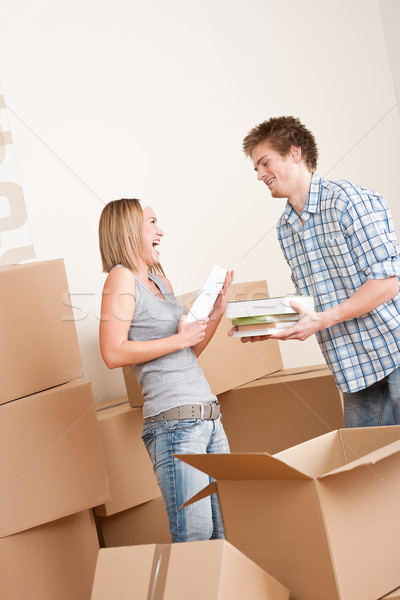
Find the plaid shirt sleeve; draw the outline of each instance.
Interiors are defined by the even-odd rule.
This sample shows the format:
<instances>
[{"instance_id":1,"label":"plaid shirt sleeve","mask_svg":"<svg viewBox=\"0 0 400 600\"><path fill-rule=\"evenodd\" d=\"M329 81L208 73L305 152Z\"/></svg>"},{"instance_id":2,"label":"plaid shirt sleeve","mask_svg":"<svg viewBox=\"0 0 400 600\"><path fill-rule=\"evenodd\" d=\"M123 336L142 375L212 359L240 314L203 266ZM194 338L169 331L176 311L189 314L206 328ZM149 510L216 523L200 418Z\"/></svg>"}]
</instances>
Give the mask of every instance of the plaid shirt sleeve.
<instances>
[{"instance_id":1,"label":"plaid shirt sleeve","mask_svg":"<svg viewBox=\"0 0 400 600\"><path fill-rule=\"evenodd\" d=\"M360 191L353 186L348 194L349 200L346 204L340 219L342 230L347 243L360 270L364 272L367 279L381 279L394 276L400 276L400 258L398 252L398 246L389 207L381 197L373 192Z\"/></svg>"}]
</instances>

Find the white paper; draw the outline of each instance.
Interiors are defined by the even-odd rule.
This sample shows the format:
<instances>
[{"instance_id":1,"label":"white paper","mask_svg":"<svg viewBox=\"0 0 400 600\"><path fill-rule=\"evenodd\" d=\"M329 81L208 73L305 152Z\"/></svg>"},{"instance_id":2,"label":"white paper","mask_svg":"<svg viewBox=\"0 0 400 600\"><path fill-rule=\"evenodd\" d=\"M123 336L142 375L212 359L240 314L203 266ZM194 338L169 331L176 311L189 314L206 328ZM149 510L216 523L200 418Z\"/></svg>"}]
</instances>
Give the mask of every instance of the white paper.
<instances>
[{"instance_id":1,"label":"white paper","mask_svg":"<svg viewBox=\"0 0 400 600\"><path fill-rule=\"evenodd\" d=\"M214 265L193 304L187 318L187 323L206 318L211 311L220 291L222 288L224 283L227 270L217 265Z\"/></svg>"}]
</instances>

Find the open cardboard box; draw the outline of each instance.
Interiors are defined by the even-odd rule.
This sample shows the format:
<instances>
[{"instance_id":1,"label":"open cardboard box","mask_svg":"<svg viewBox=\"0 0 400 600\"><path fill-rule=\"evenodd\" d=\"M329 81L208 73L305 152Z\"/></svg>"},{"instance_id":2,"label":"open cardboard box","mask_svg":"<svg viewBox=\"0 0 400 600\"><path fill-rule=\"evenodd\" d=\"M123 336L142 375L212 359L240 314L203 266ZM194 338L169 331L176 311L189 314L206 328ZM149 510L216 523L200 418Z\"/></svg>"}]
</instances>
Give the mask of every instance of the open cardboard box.
<instances>
[{"instance_id":1,"label":"open cardboard box","mask_svg":"<svg viewBox=\"0 0 400 600\"><path fill-rule=\"evenodd\" d=\"M336 385L332 374L326 365L316 365L314 366L282 370L218 395L223 423L232 452L267 452L272 454L318 436L344 427L343 411L341 395Z\"/></svg>"},{"instance_id":2,"label":"open cardboard box","mask_svg":"<svg viewBox=\"0 0 400 600\"><path fill-rule=\"evenodd\" d=\"M0 404L50 388L82 377L82 365L73 312L69 296L68 284L63 259L0 267L0 350Z\"/></svg>"},{"instance_id":3,"label":"open cardboard box","mask_svg":"<svg viewBox=\"0 0 400 600\"><path fill-rule=\"evenodd\" d=\"M282 360L278 341L272 340L258 344L243 344L239 339L228 337L228 332L231 328L231 321L223 317L211 341L198 359L200 364L214 394L219 394L268 374L283 369ZM268 295L268 289L266 281L249 282L233 284L230 289L229 300L238 300L246 298L255 298ZM135 376L128 367L124 367L123 371L130 404L134 407L143 406L144 402L140 387ZM178 298L188 311L196 298L198 292L192 292Z\"/></svg>"},{"instance_id":4,"label":"open cardboard box","mask_svg":"<svg viewBox=\"0 0 400 600\"><path fill-rule=\"evenodd\" d=\"M109 600L114 597L120 600L146 600L150 597L154 600L242 600L247 597L253 600L288 600L289 594L286 588L235 548L224 540L213 540L164 545L148 545L101 549L98 558L91 600Z\"/></svg>"},{"instance_id":5,"label":"open cardboard box","mask_svg":"<svg viewBox=\"0 0 400 600\"><path fill-rule=\"evenodd\" d=\"M400 583L399 557L400 553L400 425L391 427L344 429L329 433L276 454L176 455L180 459L212 476L216 481L194 497L192 502L217 490L227 540L289 588L292 597L297 600L374 600L395 589Z\"/></svg>"}]
</instances>

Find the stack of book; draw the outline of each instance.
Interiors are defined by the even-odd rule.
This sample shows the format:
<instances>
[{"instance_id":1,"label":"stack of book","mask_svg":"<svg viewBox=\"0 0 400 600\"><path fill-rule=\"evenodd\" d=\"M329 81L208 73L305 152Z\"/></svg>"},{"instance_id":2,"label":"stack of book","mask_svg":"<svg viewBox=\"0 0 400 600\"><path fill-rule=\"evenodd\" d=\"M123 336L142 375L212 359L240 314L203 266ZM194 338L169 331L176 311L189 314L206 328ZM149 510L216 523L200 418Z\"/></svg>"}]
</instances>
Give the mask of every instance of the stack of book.
<instances>
[{"instance_id":1,"label":"stack of book","mask_svg":"<svg viewBox=\"0 0 400 600\"><path fill-rule=\"evenodd\" d=\"M314 310L314 300L312 296L302 296L295 295L291 296L284 296L278 297L249 299L227 302L226 317L232 320L232 325L237 328L233 333L233 337L246 337L275 334L278 329L283 329L293 326L298 319L299 315L289 304L292 300L302 305L305 310Z\"/></svg>"}]
</instances>

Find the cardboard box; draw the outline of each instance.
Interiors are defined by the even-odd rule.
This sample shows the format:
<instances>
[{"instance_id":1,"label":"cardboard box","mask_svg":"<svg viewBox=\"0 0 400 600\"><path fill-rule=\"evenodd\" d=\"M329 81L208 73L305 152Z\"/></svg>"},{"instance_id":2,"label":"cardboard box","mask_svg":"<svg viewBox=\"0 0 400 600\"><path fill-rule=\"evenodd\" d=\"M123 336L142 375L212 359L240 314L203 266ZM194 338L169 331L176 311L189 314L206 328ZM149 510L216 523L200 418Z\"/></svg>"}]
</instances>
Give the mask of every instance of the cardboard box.
<instances>
[{"instance_id":1,"label":"cardboard box","mask_svg":"<svg viewBox=\"0 0 400 600\"><path fill-rule=\"evenodd\" d=\"M271 340L255 345L250 343L244 344L238 339L233 339L227 335L232 326L231 321L223 317L211 341L199 357L199 362L214 394L219 394L238 386L279 370L283 368L278 340ZM253 282L232 284L229 294L229 300L238 300L246 298L253 298L268 295L268 288L265 281L257 281ZM136 378L127 366L123 370L128 395L131 406L143 406L144 401ZM192 292L178 298L189 312L198 292Z\"/></svg>"},{"instance_id":2,"label":"cardboard box","mask_svg":"<svg viewBox=\"0 0 400 600\"><path fill-rule=\"evenodd\" d=\"M0 540L0 597L6 600L87 600L90 596L99 548L92 511L84 511L5 538Z\"/></svg>"},{"instance_id":3,"label":"cardboard box","mask_svg":"<svg viewBox=\"0 0 400 600\"><path fill-rule=\"evenodd\" d=\"M150 596L155 600L242 600L247 597L253 600L287 600L289 596L288 590L225 540L211 540L213 541L191 542L161 546L151 545L101 549L98 558L91 600L109 600L109 598L147 600Z\"/></svg>"},{"instance_id":4,"label":"cardboard box","mask_svg":"<svg viewBox=\"0 0 400 600\"><path fill-rule=\"evenodd\" d=\"M82 365L72 308L70 304L67 280L63 260L48 261L24 264L0 268L0 352L0 404L82 377Z\"/></svg>"},{"instance_id":5,"label":"cardboard box","mask_svg":"<svg viewBox=\"0 0 400 600\"><path fill-rule=\"evenodd\" d=\"M399 556L400 552L400 440L400 426L393 427L345 429L329 433L274 455L265 454L187 455L178 457L218 480L193 499L203 497L217 488L226 537L235 546L289 588L294 600L375 600L398 586L400 582Z\"/></svg>"},{"instance_id":6,"label":"cardboard box","mask_svg":"<svg viewBox=\"0 0 400 600\"><path fill-rule=\"evenodd\" d=\"M120 399L115 399L115 405L103 408L99 406L97 412L98 426L108 472L112 499L94 509L97 516L109 516L144 503L160 496L160 490L153 469L151 460L141 438L143 422L142 409L138 408L131 408L126 398L124 402Z\"/></svg>"},{"instance_id":7,"label":"cardboard box","mask_svg":"<svg viewBox=\"0 0 400 600\"><path fill-rule=\"evenodd\" d=\"M384 596L381 600L400 600L400 587L389 594Z\"/></svg>"},{"instance_id":8,"label":"cardboard box","mask_svg":"<svg viewBox=\"0 0 400 600\"><path fill-rule=\"evenodd\" d=\"M143 504L108 517L96 517L97 523L101 531L103 542L105 547L112 547L136 545L151 544L167 544L171 542L168 519L164 503L163 498L159 497Z\"/></svg>"},{"instance_id":9,"label":"cardboard box","mask_svg":"<svg viewBox=\"0 0 400 600\"><path fill-rule=\"evenodd\" d=\"M0 406L0 538L95 506L110 498L105 464L101 448L91 387L88 382L72 382Z\"/></svg>"},{"instance_id":10,"label":"cardboard box","mask_svg":"<svg viewBox=\"0 0 400 600\"><path fill-rule=\"evenodd\" d=\"M223 423L232 452L267 452L272 454L323 434L344 427L343 410L341 397L332 375L325 364L310 367L283 370L239 387L219 395Z\"/></svg>"}]
</instances>

